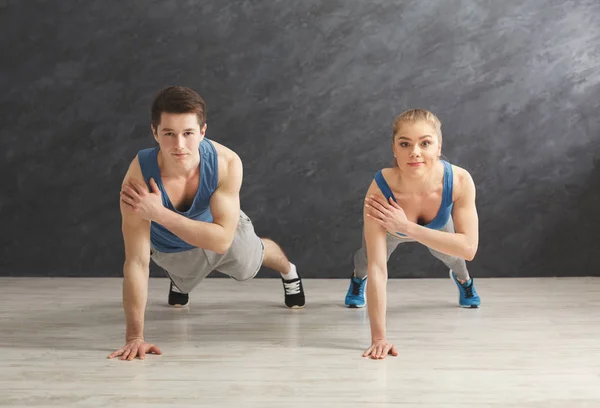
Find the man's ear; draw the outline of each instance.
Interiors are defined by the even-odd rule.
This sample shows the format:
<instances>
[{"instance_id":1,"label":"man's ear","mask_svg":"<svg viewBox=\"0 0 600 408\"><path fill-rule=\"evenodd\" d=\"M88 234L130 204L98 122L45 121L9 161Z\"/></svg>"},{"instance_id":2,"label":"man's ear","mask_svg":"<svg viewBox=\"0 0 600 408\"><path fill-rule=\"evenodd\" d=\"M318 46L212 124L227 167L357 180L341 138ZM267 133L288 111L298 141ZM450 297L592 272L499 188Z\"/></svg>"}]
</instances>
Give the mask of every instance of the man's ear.
<instances>
[{"instance_id":1,"label":"man's ear","mask_svg":"<svg viewBox=\"0 0 600 408\"><path fill-rule=\"evenodd\" d=\"M153 134L153 136L157 143L158 143L158 137L156 127L155 129L154 125L151 125L151 129Z\"/></svg>"}]
</instances>

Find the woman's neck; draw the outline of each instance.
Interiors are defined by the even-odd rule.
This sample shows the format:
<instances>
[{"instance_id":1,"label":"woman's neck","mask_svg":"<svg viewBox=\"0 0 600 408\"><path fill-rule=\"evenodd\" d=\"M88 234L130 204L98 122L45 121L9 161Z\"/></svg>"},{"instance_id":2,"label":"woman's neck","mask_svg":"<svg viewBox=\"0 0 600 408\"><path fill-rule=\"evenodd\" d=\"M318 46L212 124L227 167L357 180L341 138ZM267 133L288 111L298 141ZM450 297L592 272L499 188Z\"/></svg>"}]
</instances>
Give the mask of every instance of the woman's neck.
<instances>
[{"instance_id":1,"label":"woman's neck","mask_svg":"<svg viewBox=\"0 0 600 408\"><path fill-rule=\"evenodd\" d=\"M396 167L394 176L395 182L401 192L411 194L418 194L427 193L432 191L438 189L440 184L443 180L443 164L438 160L429 171L423 172L420 174L411 174Z\"/></svg>"}]
</instances>

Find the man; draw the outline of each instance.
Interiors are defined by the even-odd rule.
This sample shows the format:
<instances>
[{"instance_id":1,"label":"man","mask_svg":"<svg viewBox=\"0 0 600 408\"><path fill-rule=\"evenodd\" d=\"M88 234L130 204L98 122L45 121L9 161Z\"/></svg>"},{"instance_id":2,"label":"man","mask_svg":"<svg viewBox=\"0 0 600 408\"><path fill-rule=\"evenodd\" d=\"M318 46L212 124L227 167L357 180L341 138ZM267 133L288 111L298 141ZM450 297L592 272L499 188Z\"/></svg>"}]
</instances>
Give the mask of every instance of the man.
<instances>
[{"instance_id":1,"label":"man","mask_svg":"<svg viewBox=\"0 0 600 408\"><path fill-rule=\"evenodd\" d=\"M123 292L123 302L126 318L126 346L108 356L131 360L138 356L143 359L146 353L161 353L159 348L145 341L143 332L149 273L150 258L165 270L171 281L168 304L175 307L186 307L189 303L189 292L212 271L216 270L240 281L253 278L262 265L281 272L286 307L301 308L306 304L301 278L276 242L256 236L251 220L241 211L239 195L243 176L242 162L237 154L219 143L206 139L206 106L202 98L192 89L181 87L168 87L159 92L152 106L152 132L159 147L141 150L131 164L123 181L120 204L125 252Z\"/></svg>"}]
</instances>

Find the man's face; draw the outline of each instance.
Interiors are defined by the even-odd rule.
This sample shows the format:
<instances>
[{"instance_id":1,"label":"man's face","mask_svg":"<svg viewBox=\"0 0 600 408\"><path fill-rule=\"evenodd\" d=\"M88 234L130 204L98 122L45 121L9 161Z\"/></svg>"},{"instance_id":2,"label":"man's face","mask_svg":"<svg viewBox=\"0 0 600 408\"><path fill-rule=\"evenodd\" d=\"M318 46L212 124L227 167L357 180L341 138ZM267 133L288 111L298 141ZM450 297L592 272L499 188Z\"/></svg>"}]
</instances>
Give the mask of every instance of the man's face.
<instances>
[{"instance_id":1,"label":"man's face","mask_svg":"<svg viewBox=\"0 0 600 408\"><path fill-rule=\"evenodd\" d=\"M204 137L206 129L206 124L200 129L196 113L168 113L162 112L159 124L157 128L152 127L155 139L159 144L164 159L174 164L185 165L192 160L197 161L199 154L199 146Z\"/></svg>"}]
</instances>

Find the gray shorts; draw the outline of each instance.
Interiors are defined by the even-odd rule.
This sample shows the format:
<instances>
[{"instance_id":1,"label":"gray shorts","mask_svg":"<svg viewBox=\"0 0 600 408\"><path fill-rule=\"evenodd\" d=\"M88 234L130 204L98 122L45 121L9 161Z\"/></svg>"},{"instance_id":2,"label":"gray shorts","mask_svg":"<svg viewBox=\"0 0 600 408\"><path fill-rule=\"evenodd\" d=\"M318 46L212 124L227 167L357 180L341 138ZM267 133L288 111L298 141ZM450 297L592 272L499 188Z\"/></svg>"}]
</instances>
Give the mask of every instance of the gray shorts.
<instances>
[{"instance_id":1,"label":"gray shorts","mask_svg":"<svg viewBox=\"0 0 600 408\"><path fill-rule=\"evenodd\" d=\"M164 253L152 248L151 253L151 259L159 266L165 270L176 287L184 293L189 293L207 276L213 271L218 271L239 281L251 279L257 274L262 264L264 253L263 241L256 235L253 225L250 219L244 212L240 211L240 218L231 247L225 254L219 254L209 250L198 248L175 253Z\"/></svg>"}]
</instances>

